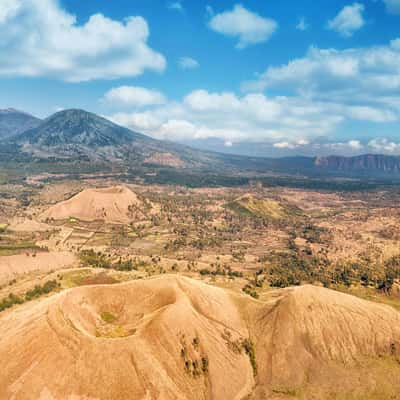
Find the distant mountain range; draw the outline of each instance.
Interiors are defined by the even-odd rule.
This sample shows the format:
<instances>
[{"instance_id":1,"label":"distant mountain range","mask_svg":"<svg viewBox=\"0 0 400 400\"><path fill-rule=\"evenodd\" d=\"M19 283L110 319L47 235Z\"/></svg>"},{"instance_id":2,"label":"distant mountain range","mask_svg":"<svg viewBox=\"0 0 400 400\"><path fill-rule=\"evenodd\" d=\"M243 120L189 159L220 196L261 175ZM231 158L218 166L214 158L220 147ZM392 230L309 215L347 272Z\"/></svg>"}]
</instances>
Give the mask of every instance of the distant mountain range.
<instances>
[{"instance_id":1,"label":"distant mountain range","mask_svg":"<svg viewBox=\"0 0 400 400\"><path fill-rule=\"evenodd\" d=\"M95 114L81 110L72 109L58 112L21 133L8 136L6 143L13 143L19 150L36 158L49 158L93 160L107 162L154 164L175 167L200 167L210 162L208 152L197 151L185 146L165 141L160 141L117 125L110 121Z\"/></svg>"},{"instance_id":2,"label":"distant mountain range","mask_svg":"<svg viewBox=\"0 0 400 400\"><path fill-rule=\"evenodd\" d=\"M11 108L9 109L0 110L0 139L8 138L14 136L27 130L38 126L41 122L41 120L29 114Z\"/></svg>"},{"instance_id":3,"label":"distant mountain range","mask_svg":"<svg viewBox=\"0 0 400 400\"><path fill-rule=\"evenodd\" d=\"M106 163L116 163L130 165L141 165L213 171L220 173L244 172L315 175L386 176L400 175L400 157L384 155L363 155L351 157L338 156L318 157L299 157L269 158L238 156L194 149L190 147L166 141L157 140L120 126L95 114L75 109L60 111L42 121L26 113L12 109L0 110L0 156L11 161L19 159L25 160L30 157L37 160L67 160L100 161Z\"/></svg>"},{"instance_id":4,"label":"distant mountain range","mask_svg":"<svg viewBox=\"0 0 400 400\"><path fill-rule=\"evenodd\" d=\"M392 156L375 154L367 154L363 155L350 157L337 156L317 157L315 160L316 167L322 168L335 171L369 172L370 171L385 173L400 173L400 157L396 156Z\"/></svg>"}]
</instances>

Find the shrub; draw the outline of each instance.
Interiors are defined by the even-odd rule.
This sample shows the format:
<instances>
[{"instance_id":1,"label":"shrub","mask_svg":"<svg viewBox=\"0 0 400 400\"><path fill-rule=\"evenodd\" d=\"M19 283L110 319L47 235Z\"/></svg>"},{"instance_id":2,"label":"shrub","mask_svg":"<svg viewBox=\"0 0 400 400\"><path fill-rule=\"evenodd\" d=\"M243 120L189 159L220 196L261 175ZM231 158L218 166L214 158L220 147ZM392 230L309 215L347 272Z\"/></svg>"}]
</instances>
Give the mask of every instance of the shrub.
<instances>
[{"instance_id":1,"label":"shrub","mask_svg":"<svg viewBox=\"0 0 400 400\"><path fill-rule=\"evenodd\" d=\"M209 361L207 356L203 356L201 359L201 367L204 374L206 374L208 372L209 368Z\"/></svg>"},{"instance_id":2,"label":"shrub","mask_svg":"<svg viewBox=\"0 0 400 400\"><path fill-rule=\"evenodd\" d=\"M119 260L116 264L112 265L112 269L113 268L119 271L129 271L136 270L138 269L136 265L135 266L131 259L126 261Z\"/></svg>"},{"instance_id":3,"label":"shrub","mask_svg":"<svg viewBox=\"0 0 400 400\"><path fill-rule=\"evenodd\" d=\"M59 285L56 280L47 281L44 285L37 285L32 289L27 291L24 297L17 296L11 293L9 296L1 300L0 301L0 312L6 309L11 307L16 304L21 304L25 301L29 301L42 295L47 294L59 287Z\"/></svg>"},{"instance_id":4,"label":"shrub","mask_svg":"<svg viewBox=\"0 0 400 400\"><path fill-rule=\"evenodd\" d=\"M247 294L256 299L260 298L259 297L258 293L256 291L251 285L248 284L242 288L242 291Z\"/></svg>"},{"instance_id":5,"label":"shrub","mask_svg":"<svg viewBox=\"0 0 400 400\"><path fill-rule=\"evenodd\" d=\"M25 297L26 300L29 301L35 298L39 297L44 294L47 294L51 292L59 286L59 284L54 280L50 280L52 281L47 281L43 286L39 285L37 285L32 289L26 292Z\"/></svg>"},{"instance_id":6,"label":"shrub","mask_svg":"<svg viewBox=\"0 0 400 400\"><path fill-rule=\"evenodd\" d=\"M257 367L255 353L254 345L251 339L247 338L243 340L242 345L245 352L248 356L252 367L254 376L258 375L257 374Z\"/></svg>"},{"instance_id":7,"label":"shrub","mask_svg":"<svg viewBox=\"0 0 400 400\"><path fill-rule=\"evenodd\" d=\"M1 300L0 303L0 312L12 307L13 305L17 304L21 304L23 303L23 299L11 293L8 297Z\"/></svg>"},{"instance_id":8,"label":"shrub","mask_svg":"<svg viewBox=\"0 0 400 400\"><path fill-rule=\"evenodd\" d=\"M85 250L80 253L80 258L81 262L84 266L88 266L98 268L107 268L105 269L111 268L111 264L110 261L106 259L105 255L104 255L100 252L96 253L94 250L90 249L91 250Z\"/></svg>"},{"instance_id":9,"label":"shrub","mask_svg":"<svg viewBox=\"0 0 400 400\"><path fill-rule=\"evenodd\" d=\"M116 319L116 318L112 313L105 311L100 314L100 315L103 321L107 323L111 323L115 321Z\"/></svg>"}]
</instances>

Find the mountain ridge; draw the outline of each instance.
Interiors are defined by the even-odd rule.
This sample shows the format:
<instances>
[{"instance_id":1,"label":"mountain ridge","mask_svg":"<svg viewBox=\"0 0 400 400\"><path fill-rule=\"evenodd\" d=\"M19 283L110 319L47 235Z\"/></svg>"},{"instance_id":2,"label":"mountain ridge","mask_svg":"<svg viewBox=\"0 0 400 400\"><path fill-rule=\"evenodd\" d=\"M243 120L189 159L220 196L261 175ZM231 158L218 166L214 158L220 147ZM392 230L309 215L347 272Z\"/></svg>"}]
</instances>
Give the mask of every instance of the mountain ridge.
<instances>
[{"instance_id":1,"label":"mountain ridge","mask_svg":"<svg viewBox=\"0 0 400 400\"><path fill-rule=\"evenodd\" d=\"M396 156L380 154L362 154L362 155L346 157L333 155L324 157L316 157L315 161L315 165L321 168L325 168L338 171L375 171L393 173L400 173L400 156Z\"/></svg>"},{"instance_id":2,"label":"mountain ridge","mask_svg":"<svg viewBox=\"0 0 400 400\"><path fill-rule=\"evenodd\" d=\"M112 162L143 163L155 160L161 165L167 165L171 162L177 165L183 165L190 164L190 154L192 150L185 146L169 142L161 141L118 125L96 114L79 109L68 109L56 113L43 120L41 124L34 128L27 130L12 138L13 142L20 146L22 151L40 158L61 157L62 159L81 157L93 160L100 160ZM201 153L194 150L195 153Z\"/></svg>"},{"instance_id":3,"label":"mountain ridge","mask_svg":"<svg viewBox=\"0 0 400 400\"><path fill-rule=\"evenodd\" d=\"M28 113L12 108L8 108L6 109L0 109L0 140L3 139L10 138L36 126L40 124L41 120L38 118Z\"/></svg>"},{"instance_id":4,"label":"mountain ridge","mask_svg":"<svg viewBox=\"0 0 400 400\"><path fill-rule=\"evenodd\" d=\"M7 138L5 142L12 143L2 154L10 153L10 148L15 147L14 154L23 154L27 157L31 156L37 159L90 160L112 163L116 162L127 165L165 167L177 169L196 169L227 173L238 172L273 173L295 175L338 175L351 176L356 175L365 176L369 174L388 176L400 175L400 156L377 154L368 154L348 157L337 155L308 157L304 156L275 158L267 157L253 157L220 153L192 148L185 145L156 139L121 126L93 113L78 109L68 109L56 113L43 120L37 120L35 126ZM2 112L14 114L14 110L9 109Z\"/></svg>"}]
</instances>

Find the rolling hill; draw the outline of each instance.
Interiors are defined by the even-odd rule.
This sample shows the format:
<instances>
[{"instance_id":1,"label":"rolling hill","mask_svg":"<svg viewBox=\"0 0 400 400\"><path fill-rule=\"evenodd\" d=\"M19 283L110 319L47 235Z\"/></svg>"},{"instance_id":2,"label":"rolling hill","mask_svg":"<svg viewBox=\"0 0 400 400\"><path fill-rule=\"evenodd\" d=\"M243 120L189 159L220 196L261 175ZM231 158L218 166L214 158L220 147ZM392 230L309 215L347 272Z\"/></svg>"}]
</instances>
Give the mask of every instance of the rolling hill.
<instances>
[{"instance_id":1,"label":"rolling hill","mask_svg":"<svg viewBox=\"0 0 400 400\"><path fill-rule=\"evenodd\" d=\"M45 399L95 399L100 400L147 399L180 400L193 399L305 399L373 399L394 398L400 389L398 354L400 343L400 313L390 307L373 303L323 288L304 286L277 291L272 299L265 303L184 277L165 276L113 285L87 286L67 290L37 302L29 303L12 312L0 315L0 357L4 364L0 378L0 398L22 400Z\"/></svg>"},{"instance_id":2,"label":"rolling hill","mask_svg":"<svg viewBox=\"0 0 400 400\"><path fill-rule=\"evenodd\" d=\"M85 221L89 221L102 220L107 222L120 223L128 223L134 219L135 211L141 213L144 208L143 203L134 192L124 186L112 187L96 189L86 189L74 196L70 199L57 204L51 207L42 213L40 217L43 220L51 219L56 220L67 220L70 218L74 218Z\"/></svg>"},{"instance_id":3,"label":"rolling hill","mask_svg":"<svg viewBox=\"0 0 400 400\"><path fill-rule=\"evenodd\" d=\"M287 203L272 199L256 197L250 194L246 194L226 204L225 207L238 214L251 217L274 220L279 220L296 217L302 215L302 211L295 206Z\"/></svg>"}]
</instances>

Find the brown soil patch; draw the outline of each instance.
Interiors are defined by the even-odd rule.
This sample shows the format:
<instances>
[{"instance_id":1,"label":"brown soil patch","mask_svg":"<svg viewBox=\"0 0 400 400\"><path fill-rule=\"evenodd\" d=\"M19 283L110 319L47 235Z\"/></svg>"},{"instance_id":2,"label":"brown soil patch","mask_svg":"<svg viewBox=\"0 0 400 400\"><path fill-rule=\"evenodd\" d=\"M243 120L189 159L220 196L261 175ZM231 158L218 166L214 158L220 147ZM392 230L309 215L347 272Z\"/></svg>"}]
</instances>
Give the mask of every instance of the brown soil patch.
<instances>
[{"instance_id":1,"label":"brown soil patch","mask_svg":"<svg viewBox=\"0 0 400 400\"><path fill-rule=\"evenodd\" d=\"M24 254L0 257L0 284L3 284L23 274L35 272L46 273L55 270L69 268L73 265L76 260L74 254L67 252L43 252L30 255Z\"/></svg>"},{"instance_id":2,"label":"brown soil patch","mask_svg":"<svg viewBox=\"0 0 400 400\"><path fill-rule=\"evenodd\" d=\"M178 157L170 153L155 153L145 159L144 161L145 163L161 165L173 167L178 168L184 167L185 163Z\"/></svg>"}]
</instances>

